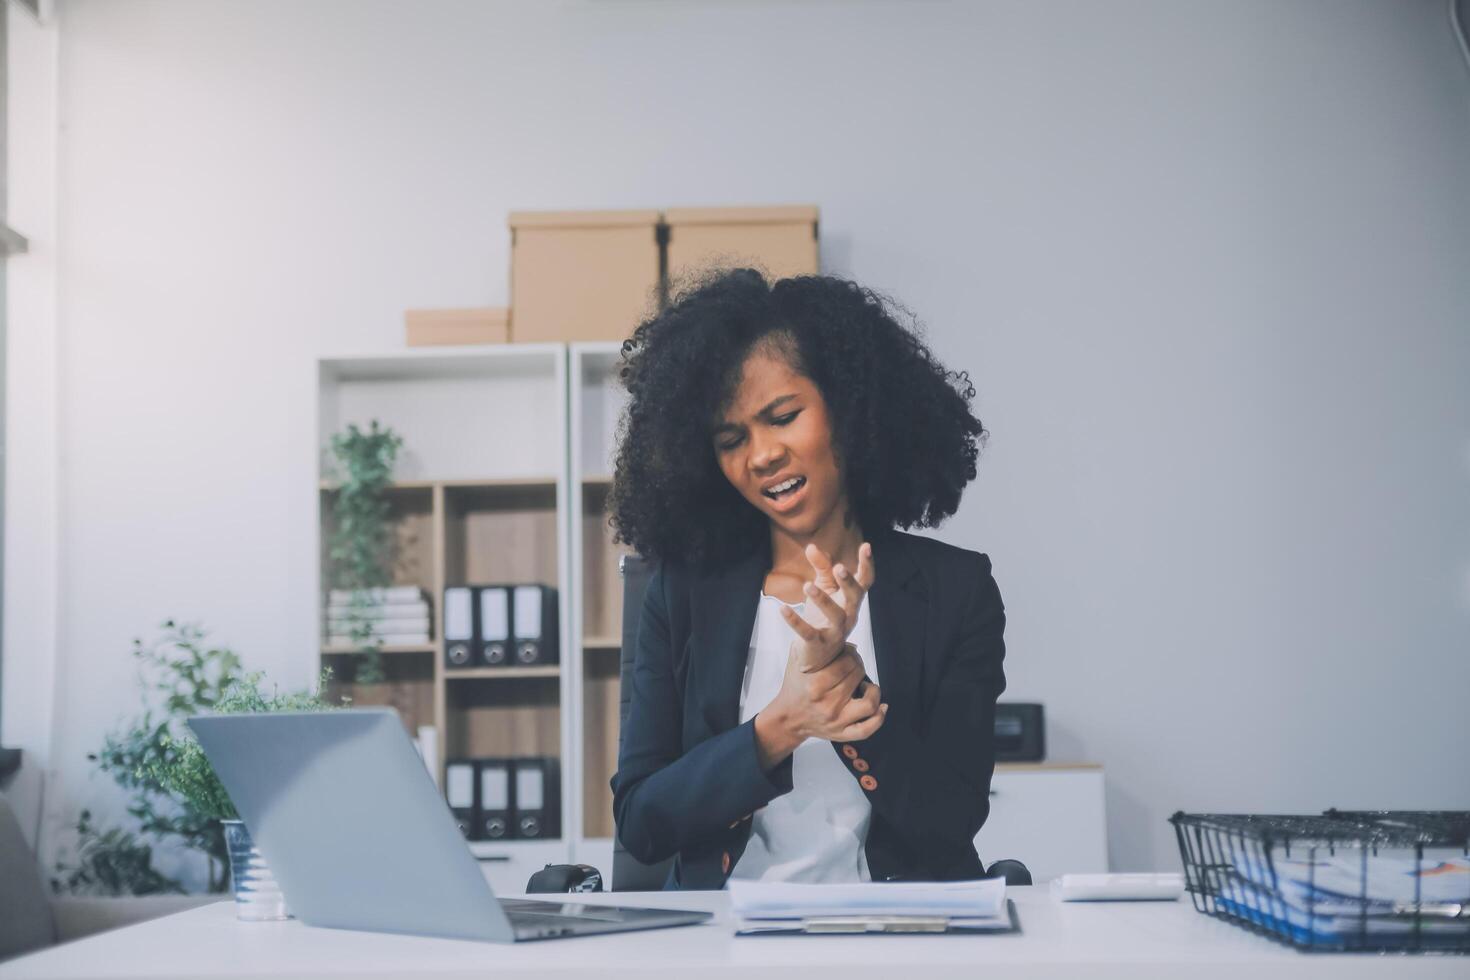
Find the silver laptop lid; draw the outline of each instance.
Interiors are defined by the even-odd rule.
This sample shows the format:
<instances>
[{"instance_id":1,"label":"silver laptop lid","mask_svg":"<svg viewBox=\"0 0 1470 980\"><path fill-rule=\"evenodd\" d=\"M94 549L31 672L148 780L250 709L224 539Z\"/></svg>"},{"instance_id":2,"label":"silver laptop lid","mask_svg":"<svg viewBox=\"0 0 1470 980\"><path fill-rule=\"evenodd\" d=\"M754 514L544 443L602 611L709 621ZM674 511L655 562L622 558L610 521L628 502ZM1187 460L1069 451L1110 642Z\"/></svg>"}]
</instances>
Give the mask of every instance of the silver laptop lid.
<instances>
[{"instance_id":1,"label":"silver laptop lid","mask_svg":"<svg viewBox=\"0 0 1470 980\"><path fill-rule=\"evenodd\" d=\"M308 925L511 942L515 934L395 711L388 707L311 712L198 716L187 720L282 888L290 911Z\"/></svg>"}]
</instances>

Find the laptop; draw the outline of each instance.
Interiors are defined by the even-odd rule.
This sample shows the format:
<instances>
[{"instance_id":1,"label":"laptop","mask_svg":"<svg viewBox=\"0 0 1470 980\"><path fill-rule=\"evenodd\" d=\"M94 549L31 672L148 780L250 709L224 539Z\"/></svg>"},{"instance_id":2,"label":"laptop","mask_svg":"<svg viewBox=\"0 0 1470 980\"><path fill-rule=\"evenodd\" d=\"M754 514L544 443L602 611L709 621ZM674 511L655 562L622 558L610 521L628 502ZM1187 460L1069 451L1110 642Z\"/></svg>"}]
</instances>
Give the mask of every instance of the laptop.
<instances>
[{"instance_id":1,"label":"laptop","mask_svg":"<svg viewBox=\"0 0 1470 980\"><path fill-rule=\"evenodd\" d=\"M281 887L291 912L307 925L500 942L517 942L695 924L712 918L707 912L586 905L570 902L497 899L393 708L363 708L328 711L196 716L187 720Z\"/></svg>"}]
</instances>

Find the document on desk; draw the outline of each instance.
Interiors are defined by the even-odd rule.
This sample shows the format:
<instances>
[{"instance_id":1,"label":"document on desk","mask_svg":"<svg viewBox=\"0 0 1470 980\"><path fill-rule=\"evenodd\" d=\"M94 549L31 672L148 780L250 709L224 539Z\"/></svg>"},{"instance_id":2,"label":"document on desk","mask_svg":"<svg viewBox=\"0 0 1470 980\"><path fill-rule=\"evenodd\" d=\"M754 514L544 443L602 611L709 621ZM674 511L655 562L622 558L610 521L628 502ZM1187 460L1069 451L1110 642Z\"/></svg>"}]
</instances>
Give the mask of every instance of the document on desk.
<instances>
[{"instance_id":1,"label":"document on desk","mask_svg":"<svg viewBox=\"0 0 1470 980\"><path fill-rule=\"evenodd\" d=\"M1369 853L1345 846L1331 853L1321 849L1308 857L1287 857L1282 853L1271 854L1269 862L1249 851L1233 856L1232 873L1221 878L1217 902L1229 912L1279 928L1286 926L1300 942L1327 941L1362 932L1371 935L1414 932L1455 936L1470 933L1470 858L1456 855L1421 859Z\"/></svg>"},{"instance_id":2,"label":"document on desk","mask_svg":"<svg viewBox=\"0 0 1470 980\"><path fill-rule=\"evenodd\" d=\"M1015 928L1014 911L1005 898L1005 883L1001 878L971 881L835 884L735 881L729 883L732 908L738 920L737 933L744 935L778 932L830 933L859 932L1007 932Z\"/></svg>"}]
</instances>

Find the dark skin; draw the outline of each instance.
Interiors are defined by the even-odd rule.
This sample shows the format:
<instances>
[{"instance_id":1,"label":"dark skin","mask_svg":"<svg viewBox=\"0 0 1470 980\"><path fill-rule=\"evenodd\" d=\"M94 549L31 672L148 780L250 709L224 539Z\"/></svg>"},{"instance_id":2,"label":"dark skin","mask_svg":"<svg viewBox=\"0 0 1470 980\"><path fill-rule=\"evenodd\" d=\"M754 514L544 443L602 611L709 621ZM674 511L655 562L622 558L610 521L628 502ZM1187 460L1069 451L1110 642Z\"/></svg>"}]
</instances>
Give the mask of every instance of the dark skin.
<instances>
[{"instance_id":1,"label":"dark skin","mask_svg":"<svg viewBox=\"0 0 1470 980\"><path fill-rule=\"evenodd\" d=\"M764 592L789 603L808 603L810 622L783 605L782 615L795 634L781 688L773 701L756 716L754 726L761 765L768 770L781 762L809 737L844 743L868 738L882 726L887 710L877 684L863 684L863 662L847 639L856 624L861 604L874 579L871 549L851 516L840 465L832 447L832 432L826 403L815 383L794 369L778 348L758 348L746 359L738 386L713 435L714 451L723 474L748 502L766 516L770 525L772 566L765 579ZM771 488L787 485L797 479L795 490L772 497Z\"/></svg>"}]
</instances>

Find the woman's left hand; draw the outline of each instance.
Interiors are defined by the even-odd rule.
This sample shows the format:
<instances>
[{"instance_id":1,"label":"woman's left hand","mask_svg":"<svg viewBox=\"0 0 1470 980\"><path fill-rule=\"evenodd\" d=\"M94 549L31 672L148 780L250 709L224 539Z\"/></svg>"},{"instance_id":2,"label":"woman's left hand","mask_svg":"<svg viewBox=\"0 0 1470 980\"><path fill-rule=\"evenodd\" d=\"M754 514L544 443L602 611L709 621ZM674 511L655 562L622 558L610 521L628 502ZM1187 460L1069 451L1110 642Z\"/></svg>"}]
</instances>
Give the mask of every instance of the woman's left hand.
<instances>
[{"instance_id":1,"label":"woman's left hand","mask_svg":"<svg viewBox=\"0 0 1470 980\"><path fill-rule=\"evenodd\" d=\"M797 635L797 651L802 671L807 672L821 669L841 654L849 636L857 622L860 606L875 578L870 544L864 542L859 549L858 569L855 574L842 564L836 564L815 544L808 544L805 554L814 571L814 580L803 585L808 600L825 618L825 623L814 623L802 618L790 606L782 606L782 615Z\"/></svg>"}]
</instances>

